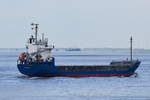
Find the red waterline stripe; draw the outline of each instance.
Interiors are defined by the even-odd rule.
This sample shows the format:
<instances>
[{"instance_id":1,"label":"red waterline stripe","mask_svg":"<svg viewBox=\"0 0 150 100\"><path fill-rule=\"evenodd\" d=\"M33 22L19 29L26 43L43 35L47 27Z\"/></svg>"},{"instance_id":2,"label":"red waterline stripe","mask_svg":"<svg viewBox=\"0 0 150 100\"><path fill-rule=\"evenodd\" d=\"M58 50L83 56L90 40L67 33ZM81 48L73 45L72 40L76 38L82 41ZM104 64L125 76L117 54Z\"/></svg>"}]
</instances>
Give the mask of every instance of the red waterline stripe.
<instances>
[{"instance_id":1,"label":"red waterline stripe","mask_svg":"<svg viewBox=\"0 0 150 100\"><path fill-rule=\"evenodd\" d=\"M97 74L93 75L41 75L37 77L107 77L120 76L128 77L132 75L133 74ZM31 77L33 77L32 75Z\"/></svg>"}]
</instances>

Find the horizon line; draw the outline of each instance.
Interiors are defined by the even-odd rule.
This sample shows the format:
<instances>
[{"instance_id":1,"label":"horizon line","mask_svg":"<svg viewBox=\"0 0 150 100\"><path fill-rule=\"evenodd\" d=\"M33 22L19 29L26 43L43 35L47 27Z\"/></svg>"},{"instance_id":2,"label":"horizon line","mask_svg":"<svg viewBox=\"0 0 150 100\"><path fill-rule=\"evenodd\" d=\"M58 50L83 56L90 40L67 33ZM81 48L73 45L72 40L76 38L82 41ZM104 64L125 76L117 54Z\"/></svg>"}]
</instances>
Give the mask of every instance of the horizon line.
<instances>
[{"instance_id":1,"label":"horizon line","mask_svg":"<svg viewBox=\"0 0 150 100\"><path fill-rule=\"evenodd\" d=\"M118 48L104 47L100 48L92 47L87 47L83 48L77 47L58 47L53 49L62 49L73 48L86 49L131 49L129 48ZM14 48L10 47L11 48L7 47L0 47L0 49L24 49L26 48L18 47ZM150 50L150 48L132 48L135 50Z\"/></svg>"}]
</instances>

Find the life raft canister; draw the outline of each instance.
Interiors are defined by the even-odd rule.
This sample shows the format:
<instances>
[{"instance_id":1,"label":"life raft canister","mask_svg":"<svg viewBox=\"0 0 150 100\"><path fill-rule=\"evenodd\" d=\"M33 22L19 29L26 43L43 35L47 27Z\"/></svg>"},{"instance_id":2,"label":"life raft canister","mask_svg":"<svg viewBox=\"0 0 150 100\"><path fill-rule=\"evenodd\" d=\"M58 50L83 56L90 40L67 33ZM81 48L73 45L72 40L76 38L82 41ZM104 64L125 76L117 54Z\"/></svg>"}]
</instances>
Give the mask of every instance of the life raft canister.
<instances>
[{"instance_id":1,"label":"life raft canister","mask_svg":"<svg viewBox=\"0 0 150 100\"><path fill-rule=\"evenodd\" d=\"M22 55L20 57L19 55L19 60L24 60L25 57Z\"/></svg>"},{"instance_id":2,"label":"life raft canister","mask_svg":"<svg viewBox=\"0 0 150 100\"><path fill-rule=\"evenodd\" d=\"M19 57L19 60L24 60L26 56L26 53L22 53Z\"/></svg>"}]
</instances>

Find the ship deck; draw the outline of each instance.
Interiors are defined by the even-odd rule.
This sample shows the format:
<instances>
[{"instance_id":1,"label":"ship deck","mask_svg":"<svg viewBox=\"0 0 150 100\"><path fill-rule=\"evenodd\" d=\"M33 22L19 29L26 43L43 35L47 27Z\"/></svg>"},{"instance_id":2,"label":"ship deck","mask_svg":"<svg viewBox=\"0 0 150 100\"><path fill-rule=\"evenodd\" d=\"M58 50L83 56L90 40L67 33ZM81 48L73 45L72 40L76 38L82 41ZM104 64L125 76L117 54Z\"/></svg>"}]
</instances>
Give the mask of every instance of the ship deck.
<instances>
[{"instance_id":1,"label":"ship deck","mask_svg":"<svg viewBox=\"0 0 150 100\"><path fill-rule=\"evenodd\" d=\"M69 71L73 72L82 71L122 71L127 70L131 67L128 65L117 65L119 66L115 65L60 65L55 67L60 71Z\"/></svg>"}]
</instances>

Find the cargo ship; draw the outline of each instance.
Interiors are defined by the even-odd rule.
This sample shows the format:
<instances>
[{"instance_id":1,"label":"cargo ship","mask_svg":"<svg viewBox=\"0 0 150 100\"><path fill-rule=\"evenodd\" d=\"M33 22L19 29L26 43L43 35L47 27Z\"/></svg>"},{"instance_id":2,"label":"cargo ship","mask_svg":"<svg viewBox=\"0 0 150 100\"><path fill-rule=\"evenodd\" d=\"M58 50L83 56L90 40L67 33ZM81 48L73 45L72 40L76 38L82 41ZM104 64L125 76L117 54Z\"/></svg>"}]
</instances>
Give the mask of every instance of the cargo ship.
<instances>
[{"instance_id":1,"label":"cargo ship","mask_svg":"<svg viewBox=\"0 0 150 100\"><path fill-rule=\"evenodd\" d=\"M119 76L123 76L127 77L132 75L136 72L135 71L139 66L141 62L141 61L132 59L132 37L130 38L131 44L130 60L114 61L110 62L110 64L108 65L58 65L60 66L55 65L55 59L56 58L52 57L51 52L54 47L53 45L48 45L48 39L44 37L44 34L42 34L42 38L40 39L39 40L37 36L38 34L38 24L31 23L35 35L33 37L33 35L28 39L26 47L26 51L22 53L21 54L18 59L17 62L17 67L20 72L25 75L33 77L104 77Z\"/></svg>"}]
</instances>

